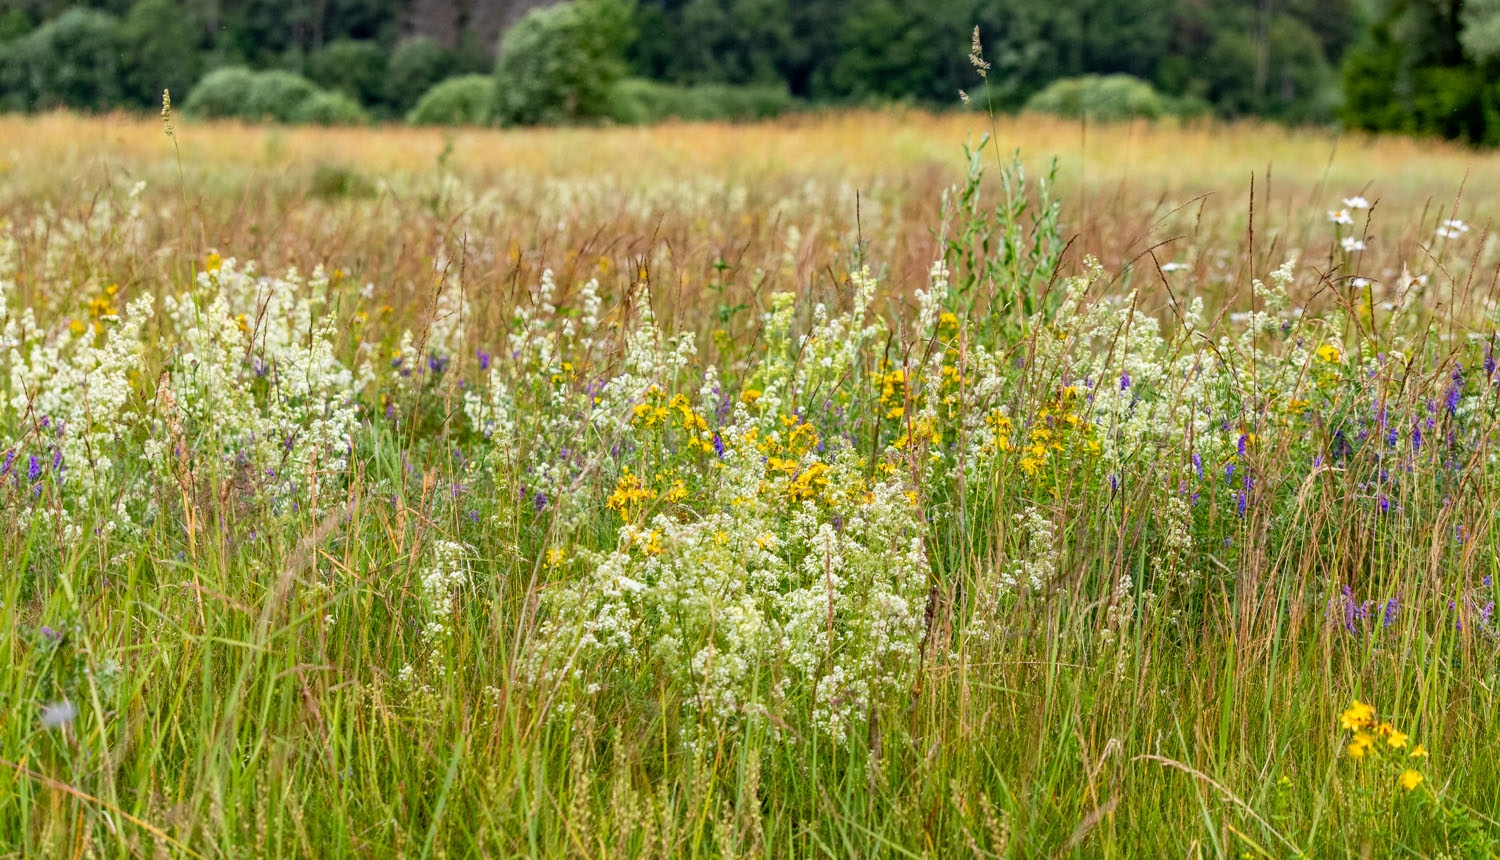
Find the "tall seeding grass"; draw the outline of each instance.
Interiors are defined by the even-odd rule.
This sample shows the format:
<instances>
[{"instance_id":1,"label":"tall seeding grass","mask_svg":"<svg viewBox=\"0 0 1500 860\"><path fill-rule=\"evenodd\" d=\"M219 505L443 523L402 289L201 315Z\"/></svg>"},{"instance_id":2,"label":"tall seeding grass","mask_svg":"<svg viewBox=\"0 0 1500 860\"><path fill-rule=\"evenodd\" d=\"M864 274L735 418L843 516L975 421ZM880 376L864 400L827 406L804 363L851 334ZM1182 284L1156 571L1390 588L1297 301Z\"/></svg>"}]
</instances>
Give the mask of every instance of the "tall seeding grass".
<instances>
[{"instance_id":1,"label":"tall seeding grass","mask_svg":"<svg viewBox=\"0 0 1500 860\"><path fill-rule=\"evenodd\" d=\"M1309 183L1226 202L1027 168L987 138L950 164L893 163L885 178L733 161L688 174L632 132L547 132L554 153L610 152L614 164L553 173L525 162L486 175L447 138L434 166L408 172L349 161L349 183L310 182L334 168L281 158L311 137L178 128L184 156L85 149L34 169L0 164L0 845L9 857L1496 856L1499 852L1497 498L1497 249L1472 191L1429 205L1384 206L1376 188ZM241 174L194 142L199 132L231 153L263 146L263 164ZM826 129L731 129L790 145ZM378 148L390 132L338 139Z\"/></svg>"}]
</instances>

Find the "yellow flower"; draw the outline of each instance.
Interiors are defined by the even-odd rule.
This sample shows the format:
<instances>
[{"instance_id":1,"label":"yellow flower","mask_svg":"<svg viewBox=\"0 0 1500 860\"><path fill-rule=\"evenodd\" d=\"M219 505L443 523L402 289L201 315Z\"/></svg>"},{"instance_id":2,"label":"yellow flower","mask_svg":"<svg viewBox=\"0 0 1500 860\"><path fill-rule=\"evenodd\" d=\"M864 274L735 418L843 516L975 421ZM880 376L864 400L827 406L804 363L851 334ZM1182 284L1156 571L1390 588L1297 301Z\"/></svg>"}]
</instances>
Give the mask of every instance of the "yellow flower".
<instances>
[{"instance_id":1,"label":"yellow flower","mask_svg":"<svg viewBox=\"0 0 1500 860\"><path fill-rule=\"evenodd\" d=\"M1409 739L1407 734L1393 728L1390 732L1387 738L1387 742L1390 747L1394 749L1406 748Z\"/></svg>"},{"instance_id":2,"label":"yellow flower","mask_svg":"<svg viewBox=\"0 0 1500 860\"><path fill-rule=\"evenodd\" d=\"M565 559L565 550L561 548L549 548L546 553L546 566L549 568L554 568L560 565Z\"/></svg>"},{"instance_id":3,"label":"yellow flower","mask_svg":"<svg viewBox=\"0 0 1500 860\"><path fill-rule=\"evenodd\" d=\"M1429 757L1429 753L1422 744L1416 744L1411 750L1409 754L1409 758L1425 758Z\"/></svg>"},{"instance_id":4,"label":"yellow flower","mask_svg":"<svg viewBox=\"0 0 1500 860\"><path fill-rule=\"evenodd\" d=\"M752 405L758 401L762 396L762 390L750 388L743 391L740 399L747 405Z\"/></svg>"},{"instance_id":5,"label":"yellow flower","mask_svg":"<svg viewBox=\"0 0 1500 860\"><path fill-rule=\"evenodd\" d=\"M1343 711L1340 718L1342 727L1349 730L1359 730L1367 728L1373 725L1375 720L1375 710L1369 705L1355 699L1347 710Z\"/></svg>"},{"instance_id":6,"label":"yellow flower","mask_svg":"<svg viewBox=\"0 0 1500 860\"><path fill-rule=\"evenodd\" d=\"M222 265L222 259L218 253L210 253L205 262L205 271L212 272L218 271Z\"/></svg>"},{"instance_id":7,"label":"yellow flower","mask_svg":"<svg viewBox=\"0 0 1500 860\"><path fill-rule=\"evenodd\" d=\"M80 320L75 319L70 322L69 327L71 331L74 335L79 335L83 334L87 326Z\"/></svg>"},{"instance_id":8,"label":"yellow flower","mask_svg":"<svg viewBox=\"0 0 1500 860\"><path fill-rule=\"evenodd\" d=\"M1402 773L1398 779L1400 785L1407 791L1411 791L1424 781L1423 775L1416 770L1408 769Z\"/></svg>"},{"instance_id":9,"label":"yellow flower","mask_svg":"<svg viewBox=\"0 0 1500 860\"><path fill-rule=\"evenodd\" d=\"M1370 735L1363 732L1358 732L1347 746L1347 751L1350 757L1356 760L1362 759L1366 753L1374 744L1374 740Z\"/></svg>"},{"instance_id":10,"label":"yellow flower","mask_svg":"<svg viewBox=\"0 0 1500 860\"><path fill-rule=\"evenodd\" d=\"M1319 358L1328 363L1337 363L1341 356L1339 349L1329 344L1324 344L1318 348L1316 352Z\"/></svg>"},{"instance_id":11,"label":"yellow flower","mask_svg":"<svg viewBox=\"0 0 1500 860\"><path fill-rule=\"evenodd\" d=\"M899 419L903 417L904 413L904 407L897 406L890 409L886 414L886 418L891 419Z\"/></svg>"}]
</instances>

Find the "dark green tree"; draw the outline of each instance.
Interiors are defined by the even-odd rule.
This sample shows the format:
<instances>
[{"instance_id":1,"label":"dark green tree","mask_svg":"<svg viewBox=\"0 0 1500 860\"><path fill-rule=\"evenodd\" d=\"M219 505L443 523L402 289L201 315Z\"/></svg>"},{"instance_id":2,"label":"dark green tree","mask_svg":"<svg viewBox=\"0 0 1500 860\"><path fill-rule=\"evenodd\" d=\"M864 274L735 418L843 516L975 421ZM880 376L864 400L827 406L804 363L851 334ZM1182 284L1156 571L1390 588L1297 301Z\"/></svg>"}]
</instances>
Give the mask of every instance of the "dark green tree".
<instances>
[{"instance_id":1,"label":"dark green tree","mask_svg":"<svg viewBox=\"0 0 1500 860\"><path fill-rule=\"evenodd\" d=\"M386 98L394 110L403 114L412 108L431 87L455 73L455 64L453 55L433 38L426 36L415 36L399 42L390 56L387 75Z\"/></svg>"},{"instance_id":2,"label":"dark green tree","mask_svg":"<svg viewBox=\"0 0 1500 860\"><path fill-rule=\"evenodd\" d=\"M308 55L305 61L305 73L309 79L324 89L340 92L366 105L383 104L388 77L387 51L374 41L359 41L341 38L330 43Z\"/></svg>"},{"instance_id":3,"label":"dark green tree","mask_svg":"<svg viewBox=\"0 0 1500 860\"><path fill-rule=\"evenodd\" d=\"M182 98L202 73L202 56L200 50L201 30L176 0L140 0L131 9L123 24L124 61L126 96L134 105L148 107L159 104L163 90L169 89Z\"/></svg>"}]
</instances>

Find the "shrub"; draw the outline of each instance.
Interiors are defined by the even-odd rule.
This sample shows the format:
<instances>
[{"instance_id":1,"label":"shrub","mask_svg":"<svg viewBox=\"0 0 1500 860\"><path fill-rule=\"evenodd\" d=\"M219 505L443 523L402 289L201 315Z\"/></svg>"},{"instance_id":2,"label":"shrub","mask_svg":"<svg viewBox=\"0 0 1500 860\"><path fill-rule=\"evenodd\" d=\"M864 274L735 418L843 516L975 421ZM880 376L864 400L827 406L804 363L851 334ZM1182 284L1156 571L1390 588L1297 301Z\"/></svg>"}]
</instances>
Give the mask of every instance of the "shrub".
<instances>
[{"instance_id":1,"label":"shrub","mask_svg":"<svg viewBox=\"0 0 1500 860\"><path fill-rule=\"evenodd\" d=\"M609 116L616 122L628 124L644 124L669 119L694 120L747 120L773 117L788 112L796 104L784 87L713 85L688 86L669 84L643 79L627 79L619 82L614 88Z\"/></svg>"},{"instance_id":2,"label":"shrub","mask_svg":"<svg viewBox=\"0 0 1500 860\"><path fill-rule=\"evenodd\" d=\"M1092 120L1108 122L1142 118L1158 118L1166 112L1163 98L1146 82L1127 75L1089 76L1058 79L1031 97L1026 104L1027 110L1070 118L1086 117Z\"/></svg>"},{"instance_id":3,"label":"shrub","mask_svg":"<svg viewBox=\"0 0 1500 860\"><path fill-rule=\"evenodd\" d=\"M282 70L255 72L243 67L226 67L209 72L189 93L183 104L185 114L207 118L234 118L250 121L268 120L286 123L308 122L322 124L344 124L364 122L368 119L362 108L346 96L321 90L301 76Z\"/></svg>"},{"instance_id":4,"label":"shrub","mask_svg":"<svg viewBox=\"0 0 1500 860\"><path fill-rule=\"evenodd\" d=\"M496 65L496 105L498 117L504 122L527 124L572 122L607 116L614 86L624 75L623 51L630 33L630 10L621 0L576 0L533 10L507 31L499 47Z\"/></svg>"},{"instance_id":5,"label":"shrub","mask_svg":"<svg viewBox=\"0 0 1500 860\"><path fill-rule=\"evenodd\" d=\"M403 114L412 109L426 92L453 73L454 59L450 52L429 36L416 36L404 40L397 45L390 58L385 89L386 100L396 111Z\"/></svg>"},{"instance_id":6,"label":"shrub","mask_svg":"<svg viewBox=\"0 0 1500 860\"><path fill-rule=\"evenodd\" d=\"M184 113L205 118L226 118L243 117L256 79L256 73L242 66L232 66L213 70L203 77L188 93L182 104Z\"/></svg>"},{"instance_id":7,"label":"shrub","mask_svg":"<svg viewBox=\"0 0 1500 860\"><path fill-rule=\"evenodd\" d=\"M313 83L325 89L341 92L366 105L378 104L384 100L388 74L386 51L374 42L341 39L332 42L307 57L306 64L306 75Z\"/></svg>"},{"instance_id":8,"label":"shrub","mask_svg":"<svg viewBox=\"0 0 1500 860\"><path fill-rule=\"evenodd\" d=\"M304 102L320 91L314 84L300 75L284 70L269 70L256 73L249 94L243 117L253 120L271 119L280 122L292 122L298 110Z\"/></svg>"},{"instance_id":9,"label":"shrub","mask_svg":"<svg viewBox=\"0 0 1500 860\"><path fill-rule=\"evenodd\" d=\"M297 123L331 126L336 125L359 125L368 122L369 116L360 104L342 92L317 91L301 102L292 114L291 121Z\"/></svg>"},{"instance_id":10,"label":"shrub","mask_svg":"<svg viewBox=\"0 0 1500 860\"><path fill-rule=\"evenodd\" d=\"M465 75L444 80L427 91L407 115L407 122L413 125L484 125L490 122L494 114L495 85L492 77L484 75Z\"/></svg>"}]
</instances>

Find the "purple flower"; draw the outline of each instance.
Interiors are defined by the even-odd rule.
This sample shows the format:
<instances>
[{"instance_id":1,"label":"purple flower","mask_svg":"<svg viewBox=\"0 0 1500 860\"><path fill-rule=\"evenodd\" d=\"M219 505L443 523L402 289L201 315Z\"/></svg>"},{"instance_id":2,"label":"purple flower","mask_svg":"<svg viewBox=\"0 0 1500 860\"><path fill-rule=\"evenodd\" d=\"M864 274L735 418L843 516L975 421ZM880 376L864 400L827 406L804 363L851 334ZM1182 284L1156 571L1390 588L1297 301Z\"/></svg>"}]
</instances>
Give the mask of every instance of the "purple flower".
<instances>
[{"instance_id":1,"label":"purple flower","mask_svg":"<svg viewBox=\"0 0 1500 860\"><path fill-rule=\"evenodd\" d=\"M1238 495L1237 504L1237 512L1240 517L1244 517L1247 506L1247 494L1242 490Z\"/></svg>"},{"instance_id":2,"label":"purple flower","mask_svg":"<svg viewBox=\"0 0 1500 860\"><path fill-rule=\"evenodd\" d=\"M1237 446L1238 455L1242 458L1246 456L1247 440L1246 434L1241 433L1238 439Z\"/></svg>"},{"instance_id":3,"label":"purple flower","mask_svg":"<svg viewBox=\"0 0 1500 860\"><path fill-rule=\"evenodd\" d=\"M539 512L543 510L547 504L547 499L543 492L538 490L533 497L532 502L534 509Z\"/></svg>"},{"instance_id":4,"label":"purple flower","mask_svg":"<svg viewBox=\"0 0 1500 860\"><path fill-rule=\"evenodd\" d=\"M1120 387L1121 391L1129 389L1132 383L1132 381L1127 371L1122 369L1120 380Z\"/></svg>"},{"instance_id":5,"label":"purple flower","mask_svg":"<svg viewBox=\"0 0 1500 860\"><path fill-rule=\"evenodd\" d=\"M1112 473L1109 477L1110 482L1112 490L1112 492L1117 492L1119 487L1117 476Z\"/></svg>"},{"instance_id":6,"label":"purple flower","mask_svg":"<svg viewBox=\"0 0 1500 860\"><path fill-rule=\"evenodd\" d=\"M1382 515L1388 513L1390 508L1390 502L1387 496L1382 493L1379 497L1379 503Z\"/></svg>"},{"instance_id":7,"label":"purple flower","mask_svg":"<svg viewBox=\"0 0 1500 860\"><path fill-rule=\"evenodd\" d=\"M484 371L488 370L491 362L491 355L487 352L483 350L479 350L477 354L480 371Z\"/></svg>"},{"instance_id":8,"label":"purple flower","mask_svg":"<svg viewBox=\"0 0 1500 860\"><path fill-rule=\"evenodd\" d=\"M1386 627L1392 626L1398 618L1400 601L1399 595L1389 599L1386 603L1383 615L1382 625Z\"/></svg>"},{"instance_id":9,"label":"purple flower","mask_svg":"<svg viewBox=\"0 0 1500 860\"><path fill-rule=\"evenodd\" d=\"M427 364L430 370L436 374L442 374L446 369L449 364L450 360L445 357L434 355L429 355Z\"/></svg>"},{"instance_id":10,"label":"purple flower","mask_svg":"<svg viewBox=\"0 0 1500 860\"><path fill-rule=\"evenodd\" d=\"M1236 463L1231 462L1226 465L1225 470L1226 476L1226 480L1232 480L1236 467Z\"/></svg>"},{"instance_id":11,"label":"purple flower","mask_svg":"<svg viewBox=\"0 0 1500 860\"><path fill-rule=\"evenodd\" d=\"M1192 456L1192 461L1198 480L1202 481L1203 475L1203 470L1201 457L1199 453L1194 452Z\"/></svg>"},{"instance_id":12,"label":"purple flower","mask_svg":"<svg viewBox=\"0 0 1500 860\"><path fill-rule=\"evenodd\" d=\"M1412 440L1413 453L1419 453L1421 448L1423 439L1420 424L1413 427Z\"/></svg>"},{"instance_id":13,"label":"purple flower","mask_svg":"<svg viewBox=\"0 0 1500 860\"><path fill-rule=\"evenodd\" d=\"M10 449L6 451L4 463L0 468L0 478L2 478L10 473L16 456L15 449Z\"/></svg>"},{"instance_id":14,"label":"purple flower","mask_svg":"<svg viewBox=\"0 0 1500 860\"><path fill-rule=\"evenodd\" d=\"M721 460L724 456L726 447L719 432L715 432L713 436L713 443L716 454Z\"/></svg>"},{"instance_id":15,"label":"purple flower","mask_svg":"<svg viewBox=\"0 0 1500 860\"><path fill-rule=\"evenodd\" d=\"M60 449L55 449L52 462L52 467L54 471L61 471L63 460L63 456Z\"/></svg>"},{"instance_id":16,"label":"purple flower","mask_svg":"<svg viewBox=\"0 0 1500 860\"><path fill-rule=\"evenodd\" d=\"M62 632L48 626L44 625L40 628L40 632L44 640L54 643L60 642L63 637Z\"/></svg>"},{"instance_id":17,"label":"purple flower","mask_svg":"<svg viewBox=\"0 0 1500 860\"><path fill-rule=\"evenodd\" d=\"M40 461L35 454L29 455L28 478L31 482L35 482L40 479L42 466Z\"/></svg>"},{"instance_id":18,"label":"purple flower","mask_svg":"<svg viewBox=\"0 0 1500 860\"><path fill-rule=\"evenodd\" d=\"M1449 388L1445 400L1445 405L1450 415L1455 414L1459 403L1464 382L1461 367L1455 367L1452 376L1452 383Z\"/></svg>"}]
</instances>

